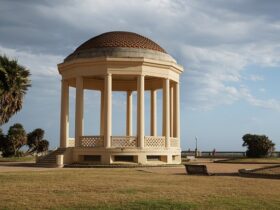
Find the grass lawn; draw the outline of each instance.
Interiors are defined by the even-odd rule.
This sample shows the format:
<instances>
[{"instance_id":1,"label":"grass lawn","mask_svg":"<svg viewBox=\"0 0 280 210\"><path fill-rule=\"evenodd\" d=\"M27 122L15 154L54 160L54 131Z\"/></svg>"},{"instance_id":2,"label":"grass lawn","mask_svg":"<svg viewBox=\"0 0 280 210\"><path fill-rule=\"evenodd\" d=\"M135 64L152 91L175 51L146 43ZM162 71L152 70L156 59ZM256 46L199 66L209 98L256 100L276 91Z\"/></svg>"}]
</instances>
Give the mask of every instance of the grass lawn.
<instances>
[{"instance_id":1,"label":"grass lawn","mask_svg":"<svg viewBox=\"0 0 280 210\"><path fill-rule=\"evenodd\" d=\"M49 169L51 170L33 171L4 172L0 173L0 209L107 209L279 209L280 203L280 180L245 178L234 176L208 176L210 177L163 174L145 172L138 169Z\"/></svg>"},{"instance_id":2,"label":"grass lawn","mask_svg":"<svg viewBox=\"0 0 280 210\"><path fill-rule=\"evenodd\" d=\"M33 156L27 156L25 157L7 157L9 158L0 157L0 162L24 162L35 161L35 157Z\"/></svg>"}]
</instances>

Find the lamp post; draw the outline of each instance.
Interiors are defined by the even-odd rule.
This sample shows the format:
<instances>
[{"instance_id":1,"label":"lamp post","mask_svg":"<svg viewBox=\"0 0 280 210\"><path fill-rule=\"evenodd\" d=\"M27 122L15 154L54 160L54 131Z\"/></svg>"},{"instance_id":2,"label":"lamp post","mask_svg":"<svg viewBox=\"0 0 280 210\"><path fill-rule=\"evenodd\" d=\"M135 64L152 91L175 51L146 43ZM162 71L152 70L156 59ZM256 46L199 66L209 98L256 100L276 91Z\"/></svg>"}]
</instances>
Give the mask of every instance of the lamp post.
<instances>
[{"instance_id":1,"label":"lamp post","mask_svg":"<svg viewBox=\"0 0 280 210\"><path fill-rule=\"evenodd\" d=\"M195 157L198 157L198 153L197 142L198 140L196 136L195 138L196 144L195 153Z\"/></svg>"}]
</instances>

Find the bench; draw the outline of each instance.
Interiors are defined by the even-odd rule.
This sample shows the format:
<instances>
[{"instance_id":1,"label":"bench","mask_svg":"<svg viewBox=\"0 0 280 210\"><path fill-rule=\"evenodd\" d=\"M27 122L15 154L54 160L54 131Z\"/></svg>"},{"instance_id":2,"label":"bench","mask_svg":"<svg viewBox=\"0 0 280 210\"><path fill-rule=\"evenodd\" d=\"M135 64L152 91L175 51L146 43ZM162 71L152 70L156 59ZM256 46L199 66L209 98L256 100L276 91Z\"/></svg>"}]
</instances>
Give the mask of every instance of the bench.
<instances>
[{"instance_id":1,"label":"bench","mask_svg":"<svg viewBox=\"0 0 280 210\"><path fill-rule=\"evenodd\" d=\"M199 165L189 164L185 164L185 166L187 174L192 175L212 175L214 174L210 174L207 169L206 165Z\"/></svg>"}]
</instances>

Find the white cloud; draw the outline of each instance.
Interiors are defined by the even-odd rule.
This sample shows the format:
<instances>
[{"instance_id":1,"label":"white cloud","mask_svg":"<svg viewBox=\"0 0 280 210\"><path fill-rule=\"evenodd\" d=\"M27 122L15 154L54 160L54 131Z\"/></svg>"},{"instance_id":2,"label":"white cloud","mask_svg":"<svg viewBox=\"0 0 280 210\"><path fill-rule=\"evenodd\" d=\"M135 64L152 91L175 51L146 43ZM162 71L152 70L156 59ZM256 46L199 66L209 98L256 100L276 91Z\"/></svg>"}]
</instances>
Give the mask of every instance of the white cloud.
<instances>
[{"instance_id":1,"label":"white cloud","mask_svg":"<svg viewBox=\"0 0 280 210\"><path fill-rule=\"evenodd\" d=\"M259 65L265 67L271 67L280 66L280 23L269 10L263 11L262 15L257 15L251 5L245 2L232 3L214 2L210 4L204 1L170 1L166 0L144 1L130 1L124 0L107 2L100 0L92 1L88 0L82 1L62 1L44 4L38 4L28 7L30 13L20 13L22 18L12 19L16 23L25 24L27 28L19 27L23 35L22 39L33 43L30 38L30 30L36 39L36 47L41 49L42 44L44 50L50 48L47 44L57 42L60 46L52 50L61 52L61 46L64 51L75 48L76 44L93 35L110 30L128 30L137 32L147 36L157 41L173 55L177 58L178 62L184 65L186 70L182 80L183 88L188 88L185 101L194 108L209 109L225 104L231 104L239 100L244 100L241 88L244 82L243 74L249 65ZM58 77L56 64L62 61L63 57L54 55L22 51L0 46L0 50L12 56L18 57L19 61L31 69L33 76L43 76ZM273 104L270 99L262 103L256 99L247 102L258 106L265 103ZM252 75L249 79L255 81L263 80L260 75ZM12 29L5 26L5 31L0 30L1 34ZM275 105L268 105L265 107L275 107ZM270 10L276 8L269 6ZM11 32L15 33L15 27ZM45 23L49 24L46 29Z\"/></svg>"},{"instance_id":2,"label":"white cloud","mask_svg":"<svg viewBox=\"0 0 280 210\"><path fill-rule=\"evenodd\" d=\"M203 47L197 47L185 45L180 48L185 59L186 72L184 78L185 82L191 84L192 88L192 93L188 94L188 99L185 101L191 102L192 108L210 109L225 104L231 104L239 100L246 100L251 105L275 110L279 111L278 106L280 102L273 98L265 100L258 99L252 95L252 93L249 94L249 100L242 92L243 90L239 87L246 84L246 80L259 81L263 80L263 77L259 75L250 75L247 79L242 74L247 71L247 67L251 65L258 65L266 67L280 66L280 51L278 45L260 45L258 48L256 45L246 44L237 46L233 45L223 45L212 47L207 46ZM190 89L190 84L185 86ZM248 88L246 92L250 92ZM188 106L187 102L184 106Z\"/></svg>"},{"instance_id":3,"label":"white cloud","mask_svg":"<svg viewBox=\"0 0 280 210\"><path fill-rule=\"evenodd\" d=\"M249 78L250 80L255 81L263 81L264 79L262 76L258 75L251 75Z\"/></svg>"},{"instance_id":4,"label":"white cloud","mask_svg":"<svg viewBox=\"0 0 280 210\"><path fill-rule=\"evenodd\" d=\"M18 60L19 63L29 69L33 77L56 77L58 76L58 72L56 64L57 64L63 60L62 56L57 56L49 54L35 54L31 52L25 51L20 51L15 49L7 48L4 47L0 45L0 54L8 56L9 58Z\"/></svg>"},{"instance_id":5,"label":"white cloud","mask_svg":"<svg viewBox=\"0 0 280 210\"><path fill-rule=\"evenodd\" d=\"M259 99L253 96L250 92L246 87L241 87L240 91L242 99L243 99L253 106L259 107L267 109L270 109L276 111L280 111L280 101L279 101L275 99Z\"/></svg>"}]
</instances>

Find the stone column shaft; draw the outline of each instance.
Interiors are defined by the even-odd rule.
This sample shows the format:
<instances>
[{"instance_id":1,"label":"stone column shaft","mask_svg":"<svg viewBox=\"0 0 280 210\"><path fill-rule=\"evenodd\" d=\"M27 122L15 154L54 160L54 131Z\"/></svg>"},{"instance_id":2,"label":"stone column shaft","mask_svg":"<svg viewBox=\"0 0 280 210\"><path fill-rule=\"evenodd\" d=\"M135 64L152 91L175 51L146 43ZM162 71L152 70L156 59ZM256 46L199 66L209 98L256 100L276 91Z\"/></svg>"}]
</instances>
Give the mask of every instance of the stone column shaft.
<instances>
[{"instance_id":1,"label":"stone column shaft","mask_svg":"<svg viewBox=\"0 0 280 210\"><path fill-rule=\"evenodd\" d=\"M151 136L157 136L157 91L155 90L151 90L151 120L150 124L151 128Z\"/></svg>"},{"instance_id":2,"label":"stone column shaft","mask_svg":"<svg viewBox=\"0 0 280 210\"><path fill-rule=\"evenodd\" d=\"M126 135L128 136L132 136L132 99L133 101L132 96L132 91L127 91L127 102L126 106L127 104L126 115Z\"/></svg>"},{"instance_id":3,"label":"stone column shaft","mask_svg":"<svg viewBox=\"0 0 280 210\"><path fill-rule=\"evenodd\" d=\"M172 84L170 84L170 137L174 137L174 88Z\"/></svg>"},{"instance_id":4,"label":"stone column shaft","mask_svg":"<svg viewBox=\"0 0 280 210\"><path fill-rule=\"evenodd\" d=\"M170 103L170 80L168 79L164 79L163 84L163 136L165 136L166 142L165 146L168 148L170 147Z\"/></svg>"},{"instance_id":5,"label":"stone column shaft","mask_svg":"<svg viewBox=\"0 0 280 210\"><path fill-rule=\"evenodd\" d=\"M104 137L105 147L107 148L111 147L112 123L112 76L111 74L107 74L105 77L105 88L104 86L105 92L105 98L104 103L105 101L105 118L104 129L105 127L104 133Z\"/></svg>"},{"instance_id":6,"label":"stone column shaft","mask_svg":"<svg viewBox=\"0 0 280 210\"><path fill-rule=\"evenodd\" d=\"M83 78L80 76L76 78L76 103L75 122L75 146L78 147L80 146L80 138L83 134L83 117L84 101L83 82Z\"/></svg>"},{"instance_id":7,"label":"stone column shaft","mask_svg":"<svg viewBox=\"0 0 280 210\"><path fill-rule=\"evenodd\" d=\"M143 148L144 146L144 90L145 92L144 87L145 83L144 79L144 75L140 75L137 79L137 105L138 103L137 110L137 131L138 143L138 147Z\"/></svg>"},{"instance_id":8,"label":"stone column shaft","mask_svg":"<svg viewBox=\"0 0 280 210\"><path fill-rule=\"evenodd\" d=\"M104 136L104 109L105 111L104 102L104 90L101 90L100 93L101 93L100 100L100 136Z\"/></svg>"},{"instance_id":9,"label":"stone column shaft","mask_svg":"<svg viewBox=\"0 0 280 210\"><path fill-rule=\"evenodd\" d=\"M69 130L69 86L67 81L63 80L61 82L61 110L60 129L60 147L65 148L68 146Z\"/></svg>"},{"instance_id":10,"label":"stone column shaft","mask_svg":"<svg viewBox=\"0 0 280 210\"><path fill-rule=\"evenodd\" d=\"M174 119L175 117L174 124L174 132L175 138L176 136L179 140L179 144L180 142L180 88L179 83L175 83L174 90L175 94L174 95L175 99L174 102L175 104L174 109L175 107L174 112Z\"/></svg>"}]
</instances>

